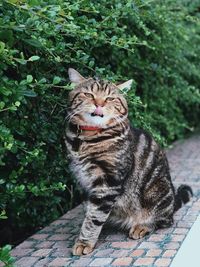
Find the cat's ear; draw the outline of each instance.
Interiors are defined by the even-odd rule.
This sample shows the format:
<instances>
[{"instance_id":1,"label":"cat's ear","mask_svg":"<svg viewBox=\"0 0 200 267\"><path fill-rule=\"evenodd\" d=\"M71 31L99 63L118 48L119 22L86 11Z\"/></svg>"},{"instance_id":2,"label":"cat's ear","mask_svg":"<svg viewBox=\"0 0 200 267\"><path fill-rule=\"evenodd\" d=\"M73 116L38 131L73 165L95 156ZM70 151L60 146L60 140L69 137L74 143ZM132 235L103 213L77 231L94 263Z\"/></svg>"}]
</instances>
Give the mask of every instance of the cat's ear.
<instances>
[{"instance_id":1,"label":"cat's ear","mask_svg":"<svg viewBox=\"0 0 200 267\"><path fill-rule=\"evenodd\" d=\"M79 72L72 68L69 68L68 71L68 73L70 81L76 85L78 85L80 83L84 82L86 80Z\"/></svg>"},{"instance_id":2,"label":"cat's ear","mask_svg":"<svg viewBox=\"0 0 200 267\"><path fill-rule=\"evenodd\" d=\"M123 91L125 89L129 90L131 87L133 80L131 80L133 79L129 80L121 84L117 85L118 88Z\"/></svg>"}]
</instances>

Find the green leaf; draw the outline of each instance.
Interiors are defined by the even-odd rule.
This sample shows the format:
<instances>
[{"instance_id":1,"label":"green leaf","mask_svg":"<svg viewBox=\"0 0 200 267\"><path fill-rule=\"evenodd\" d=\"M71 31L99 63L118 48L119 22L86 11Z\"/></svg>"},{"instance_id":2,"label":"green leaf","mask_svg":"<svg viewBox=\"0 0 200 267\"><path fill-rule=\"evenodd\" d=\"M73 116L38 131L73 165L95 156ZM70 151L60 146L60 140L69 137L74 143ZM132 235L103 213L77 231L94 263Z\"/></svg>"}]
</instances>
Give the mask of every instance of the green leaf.
<instances>
[{"instance_id":1,"label":"green leaf","mask_svg":"<svg viewBox=\"0 0 200 267\"><path fill-rule=\"evenodd\" d=\"M40 84L43 84L47 82L46 78L43 78L37 82Z\"/></svg>"},{"instance_id":2,"label":"green leaf","mask_svg":"<svg viewBox=\"0 0 200 267\"><path fill-rule=\"evenodd\" d=\"M22 90L22 94L25 96L30 97L36 97L37 95L34 91L30 90L25 90L23 92Z\"/></svg>"},{"instance_id":3,"label":"green leaf","mask_svg":"<svg viewBox=\"0 0 200 267\"><path fill-rule=\"evenodd\" d=\"M15 104L16 107L19 107L21 103L18 101L16 101Z\"/></svg>"},{"instance_id":4,"label":"green leaf","mask_svg":"<svg viewBox=\"0 0 200 267\"><path fill-rule=\"evenodd\" d=\"M32 56L27 60L32 62L35 61L36 61L40 59L40 57L35 55L36 56Z\"/></svg>"},{"instance_id":5,"label":"green leaf","mask_svg":"<svg viewBox=\"0 0 200 267\"><path fill-rule=\"evenodd\" d=\"M56 76L55 76L53 80L53 84L57 84L60 83L61 79L60 77Z\"/></svg>"},{"instance_id":6,"label":"green leaf","mask_svg":"<svg viewBox=\"0 0 200 267\"><path fill-rule=\"evenodd\" d=\"M14 264L14 258L10 256L11 246L9 245L7 245L2 248L0 248L0 261L4 263L5 265L3 266L8 267L12 267L14 266L13 262Z\"/></svg>"},{"instance_id":7,"label":"green leaf","mask_svg":"<svg viewBox=\"0 0 200 267\"><path fill-rule=\"evenodd\" d=\"M5 102L1 101L0 102L0 110L4 108L5 106Z\"/></svg>"},{"instance_id":8,"label":"green leaf","mask_svg":"<svg viewBox=\"0 0 200 267\"><path fill-rule=\"evenodd\" d=\"M15 62L16 61L21 64L24 65L26 65L27 61L28 60L17 58L15 58Z\"/></svg>"},{"instance_id":9,"label":"green leaf","mask_svg":"<svg viewBox=\"0 0 200 267\"><path fill-rule=\"evenodd\" d=\"M8 88L4 87L0 87L0 93L1 93L6 96L8 96L12 94L12 91Z\"/></svg>"},{"instance_id":10,"label":"green leaf","mask_svg":"<svg viewBox=\"0 0 200 267\"><path fill-rule=\"evenodd\" d=\"M0 180L0 185L5 183L5 180L1 179Z\"/></svg>"},{"instance_id":11,"label":"green leaf","mask_svg":"<svg viewBox=\"0 0 200 267\"><path fill-rule=\"evenodd\" d=\"M33 76L31 75L27 75L26 79L28 83L31 83L33 80Z\"/></svg>"},{"instance_id":12,"label":"green leaf","mask_svg":"<svg viewBox=\"0 0 200 267\"><path fill-rule=\"evenodd\" d=\"M42 46L42 44L36 39L24 39L24 42L32 46L37 48L41 48Z\"/></svg>"},{"instance_id":13,"label":"green leaf","mask_svg":"<svg viewBox=\"0 0 200 267\"><path fill-rule=\"evenodd\" d=\"M5 43L0 41L0 53L2 53L5 47Z\"/></svg>"},{"instance_id":14,"label":"green leaf","mask_svg":"<svg viewBox=\"0 0 200 267\"><path fill-rule=\"evenodd\" d=\"M7 219L6 213L4 209L0 214L0 219ZM1 179L0 181L0 185L1 184L5 183L5 181Z\"/></svg>"}]
</instances>

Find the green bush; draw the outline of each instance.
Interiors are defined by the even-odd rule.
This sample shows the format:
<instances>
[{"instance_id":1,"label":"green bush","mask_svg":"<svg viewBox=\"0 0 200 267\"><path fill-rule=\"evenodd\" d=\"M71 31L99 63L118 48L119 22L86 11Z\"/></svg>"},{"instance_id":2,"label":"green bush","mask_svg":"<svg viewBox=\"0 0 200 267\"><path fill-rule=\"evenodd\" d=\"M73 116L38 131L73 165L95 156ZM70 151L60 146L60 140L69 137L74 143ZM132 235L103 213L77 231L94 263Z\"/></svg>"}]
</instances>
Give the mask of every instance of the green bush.
<instances>
[{"instance_id":1,"label":"green bush","mask_svg":"<svg viewBox=\"0 0 200 267\"><path fill-rule=\"evenodd\" d=\"M7 267L14 267L14 258L10 255L11 247L10 245L6 245L1 248L0 249L0 263L4 263L4 266ZM0 214L0 220L7 219L7 216L5 215L5 211L2 211Z\"/></svg>"},{"instance_id":2,"label":"green bush","mask_svg":"<svg viewBox=\"0 0 200 267\"><path fill-rule=\"evenodd\" d=\"M7 245L2 248L0 248L0 263L3 262L5 267L13 267L14 265L14 258L10 256L11 246L9 245Z\"/></svg>"},{"instance_id":3,"label":"green bush","mask_svg":"<svg viewBox=\"0 0 200 267\"><path fill-rule=\"evenodd\" d=\"M0 200L0 209L5 210L8 218L5 222L15 231L19 229L34 229L43 226L57 217L78 202L76 184L68 169L63 140L63 136L67 104L67 97L70 87L67 72L68 67L74 67L86 76L96 75L115 81L134 79L133 89L128 93L130 119L135 126L144 128L151 132L160 143L164 145L178 138L183 137L185 133L198 125L200 97L199 89L200 79L199 67L200 57L199 45L200 33L200 26L198 10L198 1L167 0L163 1L127 0L78 1L50 0L46 1L38 0L7 0L0 3L0 115Z\"/></svg>"}]
</instances>

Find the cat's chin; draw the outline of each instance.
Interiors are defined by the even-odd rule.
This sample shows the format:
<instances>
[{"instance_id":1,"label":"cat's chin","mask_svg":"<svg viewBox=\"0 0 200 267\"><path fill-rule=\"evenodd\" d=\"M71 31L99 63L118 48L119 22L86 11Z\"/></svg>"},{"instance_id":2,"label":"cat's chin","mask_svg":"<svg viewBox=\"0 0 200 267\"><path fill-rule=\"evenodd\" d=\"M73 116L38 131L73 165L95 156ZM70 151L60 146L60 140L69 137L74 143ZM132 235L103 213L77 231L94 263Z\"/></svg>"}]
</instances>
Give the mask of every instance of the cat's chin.
<instances>
[{"instance_id":1,"label":"cat's chin","mask_svg":"<svg viewBox=\"0 0 200 267\"><path fill-rule=\"evenodd\" d=\"M107 128L110 120L111 118L111 116L107 115L102 116L104 117L98 116L91 116L91 114L87 113L83 114L82 116L87 125L91 126L95 126L105 128Z\"/></svg>"}]
</instances>

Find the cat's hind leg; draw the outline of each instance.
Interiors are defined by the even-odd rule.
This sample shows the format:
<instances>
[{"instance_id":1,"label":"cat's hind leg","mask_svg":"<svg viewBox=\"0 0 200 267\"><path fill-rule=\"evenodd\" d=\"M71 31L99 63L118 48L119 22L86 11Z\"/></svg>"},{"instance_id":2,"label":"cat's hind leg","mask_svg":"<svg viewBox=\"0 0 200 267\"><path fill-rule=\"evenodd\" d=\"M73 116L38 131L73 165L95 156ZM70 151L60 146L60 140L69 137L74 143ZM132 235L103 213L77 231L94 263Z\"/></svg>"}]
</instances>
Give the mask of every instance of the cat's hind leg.
<instances>
[{"instance_id":1,"label":"cat's hind leg","mask_svg":"<svg viewBox=\"0 0 200 267\"><path fill-rule=\"evenodd\" d=\"M142 238L146 235L156 230L156 229L170 227L173 223L173 210L169 205L169 209L163 209L160 205L156 206L156 207L155 211L148 212L144 209L136 216L136 220L135 221L132 225L129 231L129 237L133 239L138 239ZM168 205L168 203L164 203L166 205ZM163 203L164 201L160 203L164 204Z\"/></svg>"},{"instance_id":2,"label":"cat's hind leg","mask_svg":"<svg viewBox=\"0 0 200 267\"><path fill-rule=\"evenodd\" d=\"M129 232L129 237L136 240L142 238L146 235L153 231L154 229L153 227L149 225L150 226L146 225L138 224L133 226L132 226Z\"/></svg>"},{"instance_id":3,"label":"cat's hind leg","mask_svg":"<svg viewBox=\"0 0 200 267\"><path fill-rule=\"evenodd\" d=\"M141 208L143 209L136 211L130 219L129 228L129 237L133 239L138 239L142 238L146 235L155 230L155 227L154 218L153 214L146 209L145 208Z\"/></svg>"}]
</instances>

